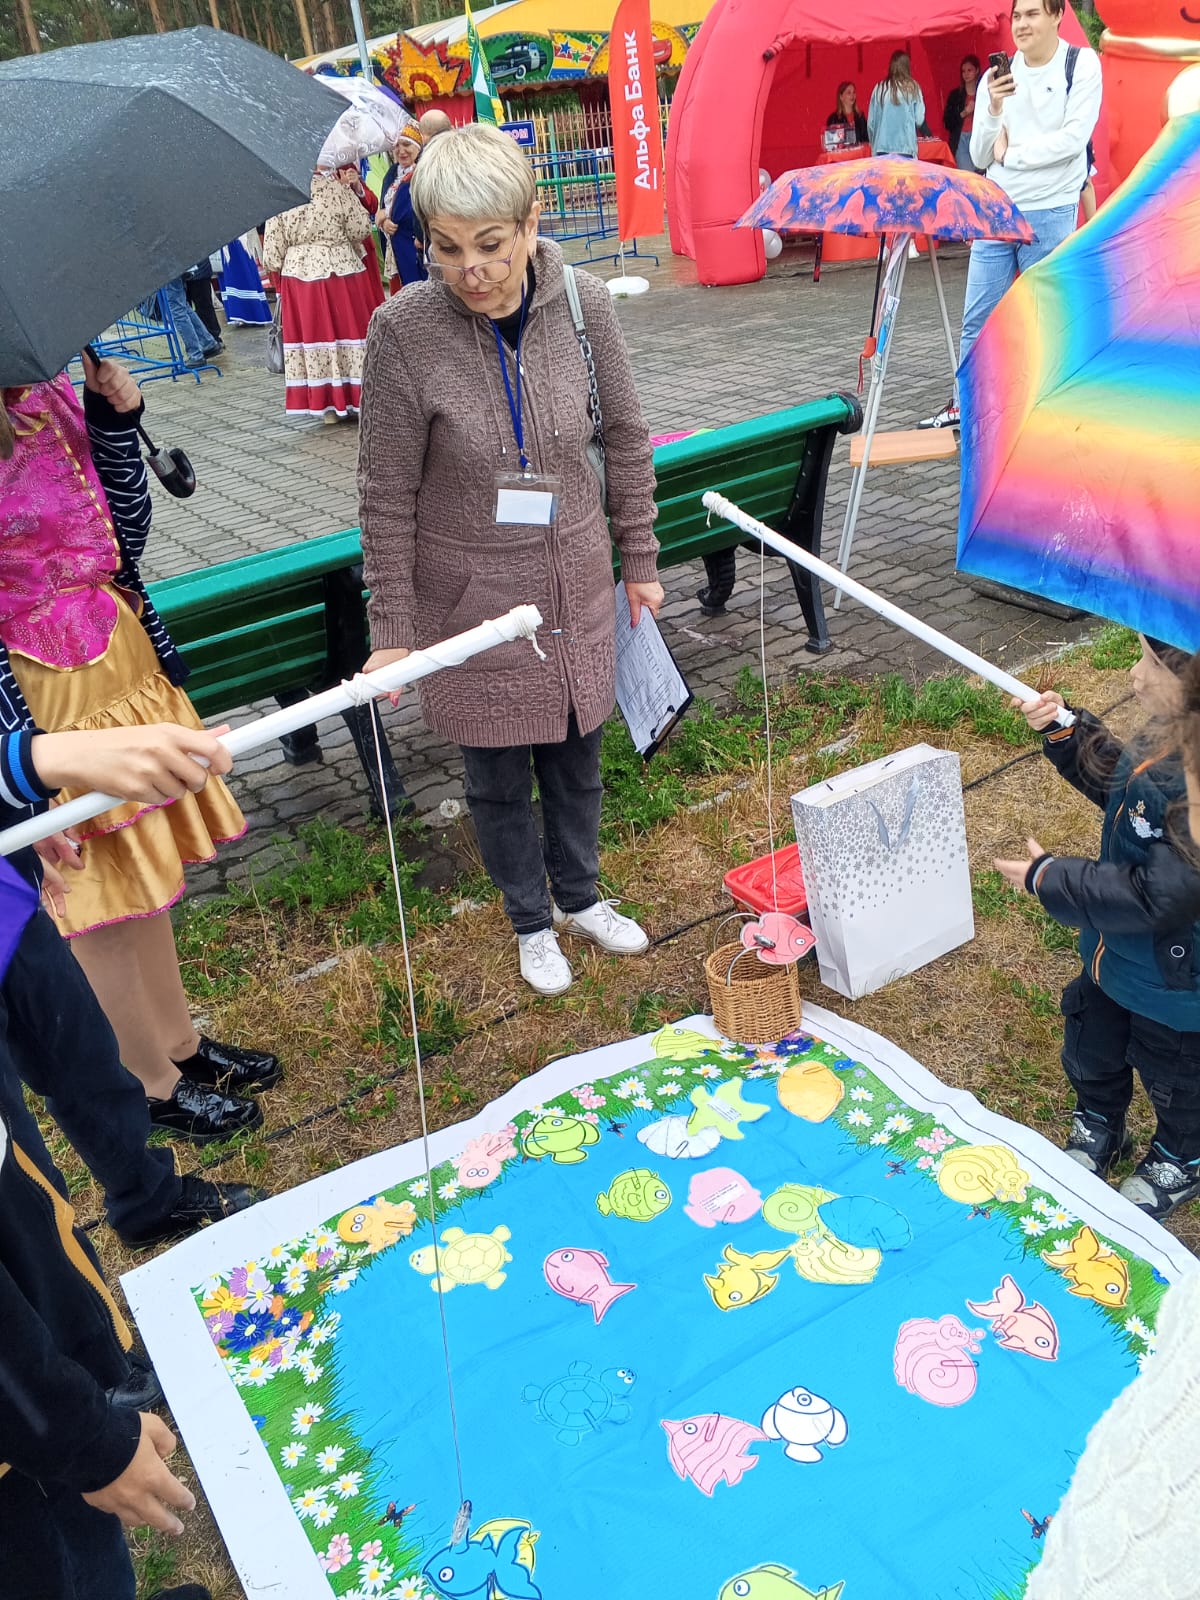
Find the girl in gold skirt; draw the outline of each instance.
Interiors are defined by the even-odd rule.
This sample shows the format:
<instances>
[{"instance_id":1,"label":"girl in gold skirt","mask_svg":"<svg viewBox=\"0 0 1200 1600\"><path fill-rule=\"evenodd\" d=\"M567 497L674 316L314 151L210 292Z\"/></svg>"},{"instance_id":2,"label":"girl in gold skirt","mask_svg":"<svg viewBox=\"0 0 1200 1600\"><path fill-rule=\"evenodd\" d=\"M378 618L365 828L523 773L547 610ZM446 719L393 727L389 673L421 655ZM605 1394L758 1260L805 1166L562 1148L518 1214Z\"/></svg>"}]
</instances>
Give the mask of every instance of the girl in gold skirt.
<instances>
[{"instance_id":1,"label":"girl in gold skirt","mask_svg":"<svg viewBox=\"0 0 1200 1600\"><path fill-rule=\"evenodd\" d=\"M155 613L136 569L149 527L149 497L134 424L143 409L138 389L126 372L110 360L97 366L85 358L86 385L82 410L65 373L52 382L3 391L0 431L0 729L34 725L46 731L89 730L165 722L199 728L200 722L181 686L187 672ZM224 782L214 776L199 793L153 805L123 804L85 824L72 841L59 834L39 848L47 869L47 898L116 1033L124 1062L146 1088L153 1123L201 1143L260 1124L261 1108L243 1094L277 1082L281 1068L273 1055L217 1043L197 1034L186 1003L169 911L183 893L185 865L212 859L219 844L241 835L246 823ZM64 884L56 867L69 868Z\"/></svg>"}]
</instances>

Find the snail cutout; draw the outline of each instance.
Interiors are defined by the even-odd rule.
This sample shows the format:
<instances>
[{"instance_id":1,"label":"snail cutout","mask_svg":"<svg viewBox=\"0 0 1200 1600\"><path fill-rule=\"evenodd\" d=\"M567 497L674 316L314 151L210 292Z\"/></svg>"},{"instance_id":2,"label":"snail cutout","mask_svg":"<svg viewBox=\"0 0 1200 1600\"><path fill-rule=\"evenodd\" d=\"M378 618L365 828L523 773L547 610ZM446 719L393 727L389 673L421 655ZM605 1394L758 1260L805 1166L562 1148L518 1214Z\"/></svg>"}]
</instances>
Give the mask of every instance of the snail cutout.
<instances>
[{"instance_id":1,"label":"snail cutout","mask_svg":"<svg viewBox=\"0 0 1200 1600\"><path fill-rule=\"evenodd\" d=\"M196 488L196 477L189 459L183 450L178 448L162 449L155 446L139 420L135 425L138 433L148 450L147 463L165 489L175 498L186 499L194 493ZM84 345L84 354L98 367L102 361L92 345Z\"/></svg>"}]
</instances>

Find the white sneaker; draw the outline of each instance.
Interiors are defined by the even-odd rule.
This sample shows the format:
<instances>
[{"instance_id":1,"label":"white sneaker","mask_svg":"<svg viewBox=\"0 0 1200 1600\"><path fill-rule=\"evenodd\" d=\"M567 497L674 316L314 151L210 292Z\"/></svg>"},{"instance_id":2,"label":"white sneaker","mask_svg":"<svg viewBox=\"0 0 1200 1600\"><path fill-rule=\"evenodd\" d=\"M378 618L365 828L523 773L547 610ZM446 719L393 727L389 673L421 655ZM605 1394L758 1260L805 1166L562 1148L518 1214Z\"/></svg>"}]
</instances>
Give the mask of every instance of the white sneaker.
<instances>
[{"instance_id":1,"label":"white sneaker","mask_svg":"<svg viewBox=\"0 0 1200 1600\"><path fill-rule=\"evenodd\" d=\"M606 952L623 955L636 955L647 951L650 942L648 936L636 921L617 912L614 900L600 900L590 907L578 913L565 913L555 904L552 909L556 930L590 940Z\"/></svg>"},{"instance_id":2,"label":"white sneaker","mask_svg":"<svg viewBox=\"0 0 1200 1600\"><path fill-rule=\"evenodd\" d=\"M557 937L552 929L545 929L532 934L518 935L519 959L521 976L536 993L546 996L558 995L567 991L573 982L572 970L558 944Z\"/></svg>"}]
</instances>

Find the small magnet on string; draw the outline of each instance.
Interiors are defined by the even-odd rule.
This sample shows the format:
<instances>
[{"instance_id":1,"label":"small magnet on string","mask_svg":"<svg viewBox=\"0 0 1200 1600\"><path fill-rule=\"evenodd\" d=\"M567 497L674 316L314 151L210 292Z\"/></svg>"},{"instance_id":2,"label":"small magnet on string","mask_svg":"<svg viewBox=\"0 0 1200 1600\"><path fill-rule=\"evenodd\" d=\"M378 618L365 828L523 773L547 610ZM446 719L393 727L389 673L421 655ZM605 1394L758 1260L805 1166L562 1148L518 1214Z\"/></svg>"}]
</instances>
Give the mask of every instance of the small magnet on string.
<instances>
[{"instance_id":1,"label":"small magnet on string","mask_svg":"<svg viewBox=\"0 0 1200 1600\"><path fill-rule=\"evenodd\" d=\"M472 1514L472 1502L468 1499L464 1499L459 1507L452 1530L451 1544L455 1546L465 1542L469 1530Z\"/></svg>"}]
</instances>

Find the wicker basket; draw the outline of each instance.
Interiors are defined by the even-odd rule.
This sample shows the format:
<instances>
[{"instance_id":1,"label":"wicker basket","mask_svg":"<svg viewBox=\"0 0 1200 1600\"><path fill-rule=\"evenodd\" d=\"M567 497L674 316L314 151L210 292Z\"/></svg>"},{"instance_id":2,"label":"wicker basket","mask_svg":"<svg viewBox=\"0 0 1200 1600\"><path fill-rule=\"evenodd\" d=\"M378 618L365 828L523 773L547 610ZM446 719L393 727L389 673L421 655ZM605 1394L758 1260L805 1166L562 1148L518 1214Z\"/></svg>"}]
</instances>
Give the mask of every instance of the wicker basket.
<instances>
[{"instance_id":1,"label":"wicker basket","mask_svg":"<svg viewBox=\"0 0 1200 1600\"><path fill-rule=\"evenodd\" d=\"M800 1028L802 1014L797 965L775 966L764 964L737 942L720 946L706 958L705 969L714 1021L720 1032L733 1041L750 1044L774 1043Z\"/></svg>"}]
</instances>

